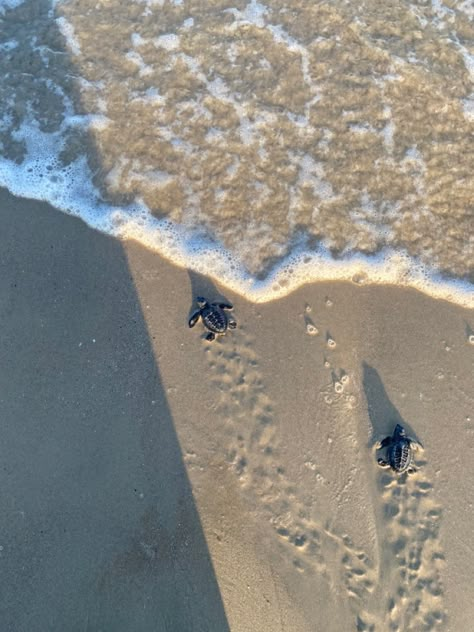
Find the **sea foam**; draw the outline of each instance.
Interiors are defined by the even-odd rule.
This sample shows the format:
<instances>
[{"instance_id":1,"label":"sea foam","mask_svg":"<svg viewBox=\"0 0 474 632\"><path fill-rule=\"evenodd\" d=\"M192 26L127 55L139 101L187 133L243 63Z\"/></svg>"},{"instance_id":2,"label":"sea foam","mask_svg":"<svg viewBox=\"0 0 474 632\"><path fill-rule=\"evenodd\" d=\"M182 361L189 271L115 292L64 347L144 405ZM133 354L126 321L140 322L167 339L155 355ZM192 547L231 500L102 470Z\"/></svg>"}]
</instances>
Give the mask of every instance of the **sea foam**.
<instances>
[{"instance_id":1,"label":"sea foam","mask_svg":"<svg viewBox=\"0 0 474 632\"><path fill-rule=\"evenodd\" d=\"M17 196L46 201L62 211L82 219L92 228L123 240L132 239L155 251L175 264L209 276L235 292L254 302L265 302L284 297L304 284L317 281L349 281L357 285L386 284L415 288L435 298L450 301L470 308L474 308L474 292L471 284L461 281L444 279L403 253L388 250L371 256L355 254L337 259L322 245L314 252L298 246L272 270L263 281L248 273L242 261L211 240L197 236L170 220L153 218L145 204L134 204L127 207L118 207L102 202L98 191L94 188L89 168L83 156L66 167L62 167L57 158L62 146L62 134L45 134L34 124L24 124L17 133L18 138L26 142L27 155L21 166L5 159L0 162L0 184Z\"/></svg>"},{"instance_id":2,"label":"sea foam","mask_svg":"<svg viewBox=\"0 0 474 632\"><path fill-rule=\"evenodd\" d=\"M9 12L0 44L6 67L3 77L5 113L0 125L4 158L0 162L0 183L16 195L46 200L59 209L83 219L91 227L121 239L134 239L179 265L207 274L252 301L270 301L312 281L348 281L359 285L388 284L417 288L431 296L474 307L473 287L474 237L469 206L472 200L472 161L467 147L472 129L472 57L450 22L452 14L437 4L422 8L399 6L386 16L381 5L377 15L343 4L329 12L311 2L295 2L292 11L280 10L278 3L251 1L237 9L224 0L220 11L169 0L110 1L86 11L87 2L55 0L38 16L34 1L0 0L0 11ZM396 37L381 38L378 28L386 19L404 44L398 47ZM454 11L461 27L469 12L467 3ZM419 39L406 38L413 20L419 25ZM29 6L36 21L24 23Z\"/></svg>"}]
</instances>

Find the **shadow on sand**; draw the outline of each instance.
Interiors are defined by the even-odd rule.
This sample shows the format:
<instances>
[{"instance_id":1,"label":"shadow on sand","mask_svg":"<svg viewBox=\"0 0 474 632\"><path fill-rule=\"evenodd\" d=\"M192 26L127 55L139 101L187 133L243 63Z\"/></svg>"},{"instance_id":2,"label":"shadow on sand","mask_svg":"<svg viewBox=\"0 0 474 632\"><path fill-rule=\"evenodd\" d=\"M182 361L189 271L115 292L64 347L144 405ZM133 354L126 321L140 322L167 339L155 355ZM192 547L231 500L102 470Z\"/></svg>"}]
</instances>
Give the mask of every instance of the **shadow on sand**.
<instances>
[{"instance_id":1,"label":"shadow on sand","mask_svg":"<svg viewBox=\"0 0 474 632\"><path fill-rule=\"evenodd\" d=\"M0 191L2 274L0 280L0 314L1 338L0 390L2 501L0 628L14 632L48 631L179 632L225 632L229 630L221 597L165 394L123 248L117 241L90 230L83 224L41 203L21 201Z\"/></svg>"},{"instance_id":2,"label":"shadow on sand","mask_svg":"<svg viewBox=\"0 0 474 632\"><path fill-rule=\"evenodd\" d=\"M1 190L0 277L0 394L2 499L0 629L20 632L110 632L225 632L230 630L163 386L123 248L118 242L88 229L85 225L40 203L20 201ZM16 41L0 58L4 78L6 126L0 139L5 156L21 164L27 147L14 136L24 118L33 115L44 132L57 132L64 123L65 94L78 114L88 113L75 84L77 73L49 0L27 0L1 13L2 39ZM61 158L66 164L76 159L87 144L89 165L98 187L103 179L101 157L86 126L69 126Z\"/></svg>"},{"instance_id":3,"label":"shadow on sand","mask_svg":"<svg viewBox=\"0 0 474 632\"><path fill-rule=\"evenodd\" d=\"M369 444L372 448L377 441L387 436L392 434L396 424L401 424L406 430L408 435L418 440L416 433L410 425L401 415L389 398L379 374L376 369L364 362L363 363L363 386L367 402L369 418L372 426L372 437Z\"/></svg>"},{"instance_id":4,"label":"shadow on sand","mask_svg":"<svg viewBox=\"0 0 474 632\"><path fill-rule=\"evenodd\" d=\"M119 243L42 204L17 200L2 190L0 197L1 226L0 245L2 272L0 279L0 395L2 491L0 629L15 632L84 632L88 631L121 632L227 632L229 627L163 386L123 248ZM16 41L1 57L7 125L0 140L6 157L21 163L27 148L14 134L29 111L44 132L57 132L64 123L64 94L79 115L88 113L74 82L77 73L49 0L27 0L1 13L2 39ZM87 128L71 125L60 159L69 163L88 145L89 167L100 185L101 157Z\"/></svg>"}]
</instances>

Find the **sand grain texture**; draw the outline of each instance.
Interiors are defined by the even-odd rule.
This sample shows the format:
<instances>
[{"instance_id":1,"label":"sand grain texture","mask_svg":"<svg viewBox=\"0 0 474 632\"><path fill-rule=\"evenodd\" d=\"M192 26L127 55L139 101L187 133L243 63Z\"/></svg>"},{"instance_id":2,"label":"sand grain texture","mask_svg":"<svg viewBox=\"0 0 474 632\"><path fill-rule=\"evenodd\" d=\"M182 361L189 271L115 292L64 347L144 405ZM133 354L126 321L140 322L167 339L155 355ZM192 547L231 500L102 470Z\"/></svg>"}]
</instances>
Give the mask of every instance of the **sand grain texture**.
<instances>
[{"instance_id":1,"label":"sand grain texture","mask_svg":"<svg viewBox=\"0 0 474 632\"><path fill-rule=\"evenodd\" d=\"M258 306L226 293L234 303L238 329L212 344L204 342L201 324L189 331L187 321L195 294L221 295L209 280L176 268L133 242L121 244L40 203L19 200L1 192L0 386L2 515L0 620L7 630L104 630L308 631L396 631L447 630L469 632L472 619L473 550L471 537L474 423L474 346L468 342L474 323L473 312L396 287L361 287L342 283L306 285L283 300ZM377 466L372 443L390 433L398 421L426 447L417 457L418 471L413 477L397 479Z\"/></svg>"}]
</instances>

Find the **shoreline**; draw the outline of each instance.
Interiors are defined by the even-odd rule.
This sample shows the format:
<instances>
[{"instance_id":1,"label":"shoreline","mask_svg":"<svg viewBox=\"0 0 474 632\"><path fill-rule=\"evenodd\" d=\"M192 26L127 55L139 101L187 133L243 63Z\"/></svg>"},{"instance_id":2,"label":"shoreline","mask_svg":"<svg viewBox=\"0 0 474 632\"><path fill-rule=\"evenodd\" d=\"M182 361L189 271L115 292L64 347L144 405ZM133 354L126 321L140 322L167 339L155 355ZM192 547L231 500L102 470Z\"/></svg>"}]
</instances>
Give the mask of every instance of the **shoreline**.
<instances>
[{"instance_id":1,"label":"shoreline","mask_svg":"<svg viewBox=\"0 0 474 632\"><path fill-rule=\"evenodd\" d=\"M195 295L224 295L209 278L178 268L135 242L119 242L44 204L0 192L2 269L0 310L3 360L0 370L4 508L2 621L10 630L80 630L103 627L120 631L168 629L245 632L249 630L314 632L315 621L327 631L384 628L469 631L474 611L468 596L474 574L469 545L474 508L467 502L474 466L467 453L474 444L474 347L468 340L474 326L473 312L409 289L338 282L306 284L278 302L251 303L227 291L239 327L211 345L203 341L201 324L189 331L186 323ZM402 483L377 467L373 442L389 433L397 421L426 446L416 476ZM317 335L308 335L308 325L318 328Z\"/></svg>"},{"instance_id":2,"label":"shoreline","mask_svg":"<svg viewBox=\"0 0 474 632\"><path fill-rule=\"evenodd\" d=\"M391 251L386 248L377 254L367 255L360 253L334 258L323 244L316 252L302 248L294 249L279 262L276 269L270 269L263 280L254 277L225 248L205 240L197 248L195 239L189 237L185 229L169 220L144 219L145 210L137 215L122 209L113 209L102 203L100 213L90 209L90 202L76 203L73 210L69 207L71 200L67 196L63 201L65 208L58 207L59 212L81 220L90 228L110 237L117 239L123 244L134 241L175 266L208 276L215 282L246 300L259 304L282 299L308 284L319 283L344 282L358 286L406 288L416 290L435 300L444 300L467 309L474 309L474 283L469 280L445 277L438 271L429 269L405 252ZM28 185L27 193L22 186L21 199L51 203L35 197L34 192L38 190L41 178L37 178ZM3 174L1 185L15 191L14 183L17 176L11 181Z\"/></svg>"},{"instance_id":3,"label":"shoreline","mask_svg":"<svg viewBox=\"0 0 474 632\"><path fill-rule=\"evenodd\" d=\"M440 11L428 5L419 14L403 4L388 9L335 7L334 12L299 1L287 13L271 3L240 13L226 0L218 12L186 5L146 10L117 1L113 4L117 21L110 26L106 9L96 9L97 23L85 20L81 4L74 2L54 8L28 0L5 12L5 114L1 136L6 160L0 161L0 182L18 195L43 198L115 236L135 238L173 261L213 275L252 299L277 298L301 283L364 273L377 282L418 285L431 293L439 292L440 278L434 271L429 288L425 270L437 270L472 281L461 301L472 303L474 259L471 239L472 165L471 68L466 40L470 36L469 11L461 3L451 14L454 24L448 27ZM255 276L302 244L308 250L321 244L321 257L305 251L297 270L280 272L267 286L246 285L248 277L239 261ZM333 262L324 249L335 253L396 252L387 265L377 257L360 257L362 263ZM154 11L159 14L168 37L150 31ZM36 55L35 46L45 46L34 73L28 72L30 55ZM398 36L379 33L380 20L393 24ZM456 301L457 284L445 284L443 295ZM269 89L277 76L278 96L269 100ZM236 255L232 258L211 243L213 239ZM108 82L95 84L108 67ZM33 100L31 112L24 108L24 98ZM279 268L296 265L290 256ZM314 22L314 42L307 29ZM359 57L353 58L354 37Z\"/></svg>"}]
</instances>

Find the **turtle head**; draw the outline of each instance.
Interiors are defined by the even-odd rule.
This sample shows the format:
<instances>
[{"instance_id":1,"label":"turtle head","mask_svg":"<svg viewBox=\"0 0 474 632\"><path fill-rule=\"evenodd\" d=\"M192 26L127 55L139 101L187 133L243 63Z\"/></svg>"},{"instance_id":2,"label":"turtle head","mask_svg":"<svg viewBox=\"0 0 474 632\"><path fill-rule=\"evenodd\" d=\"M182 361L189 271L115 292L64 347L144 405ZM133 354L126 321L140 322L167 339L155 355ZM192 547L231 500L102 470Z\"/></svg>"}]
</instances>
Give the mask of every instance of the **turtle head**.
<instances>
[{"instance_id":1,"label":"turtle head","mask_svg":"<svg viewBox=\"0 0 474 632\"><path fill-rule=\"evenodd\" d=\"M404 428L399 424L397 424L394 431L394 434L398 436L404 437L406 434L406 432Z\"/></svg>"},{"instance_id":2,"label":"turtle head","mask_svg":"<svg viewBox=\"0 0 474 632\"><path fill-rule=\"evenodd\" d=\"M205 307L207 303L207 300L203 297L200 296L196 298L196 300L198 305L201 309Z\"/></svg>"}]
</instances>

